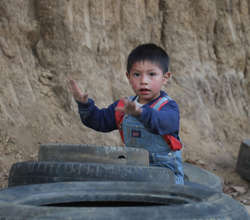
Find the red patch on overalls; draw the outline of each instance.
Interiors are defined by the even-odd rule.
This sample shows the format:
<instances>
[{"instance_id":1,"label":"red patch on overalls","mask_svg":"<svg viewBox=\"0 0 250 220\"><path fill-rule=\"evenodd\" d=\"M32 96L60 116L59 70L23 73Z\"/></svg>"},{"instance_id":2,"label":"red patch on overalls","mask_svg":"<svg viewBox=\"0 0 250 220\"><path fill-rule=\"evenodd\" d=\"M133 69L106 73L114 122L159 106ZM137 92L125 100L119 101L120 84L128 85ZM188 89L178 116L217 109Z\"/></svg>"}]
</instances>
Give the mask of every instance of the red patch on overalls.
<instances>
[{"instance_id":1,"label":"red patch on overalls","mask_svg":"<svg viewBox=\"0 0 250 220\"><path fill-rule=\"evenodd\" d=\"M141 131L139 130L132 130L131 133L132 138L133 137L140 138L141 136Z\"/></svg>"}]
</instances>

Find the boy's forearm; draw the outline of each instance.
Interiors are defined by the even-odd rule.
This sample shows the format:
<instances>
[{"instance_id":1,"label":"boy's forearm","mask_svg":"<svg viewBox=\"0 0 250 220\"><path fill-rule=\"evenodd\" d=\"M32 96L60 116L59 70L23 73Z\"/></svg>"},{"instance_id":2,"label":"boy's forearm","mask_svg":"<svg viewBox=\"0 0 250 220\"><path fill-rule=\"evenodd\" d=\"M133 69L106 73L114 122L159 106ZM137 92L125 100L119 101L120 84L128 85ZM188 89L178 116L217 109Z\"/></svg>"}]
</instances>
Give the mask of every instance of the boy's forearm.
<instances>
[{"instance_id":1,"label":"boy's forearm","mask_svg":"<svg viewBox=\"0 0 250 220\"><path fill-rule=\"evenodd\" d=\"M78 108L81 120L84 125L88 127L97 131L104 132L108 132L113 130L116 129L116 125L114 115L114 104L111 105L107 108L100 109L97 107L92 99L88 99L88 103L85 104L77 102L78 104Z\"/></svg>"},{"instance_id":2,"label":"boy's forearm","mask_svg":"<svg viewBox=\"0 0 250 220\"><path fill-rule=\"evenodd\" d=\"M148 128L154 133L162 135L167 134L174 134L179 132L179 112L170 109L167 111L158 111L149 107L144 107L142 112L138 119L139 120L143 123L146 128Z\"/></svg>"}]
</instances>

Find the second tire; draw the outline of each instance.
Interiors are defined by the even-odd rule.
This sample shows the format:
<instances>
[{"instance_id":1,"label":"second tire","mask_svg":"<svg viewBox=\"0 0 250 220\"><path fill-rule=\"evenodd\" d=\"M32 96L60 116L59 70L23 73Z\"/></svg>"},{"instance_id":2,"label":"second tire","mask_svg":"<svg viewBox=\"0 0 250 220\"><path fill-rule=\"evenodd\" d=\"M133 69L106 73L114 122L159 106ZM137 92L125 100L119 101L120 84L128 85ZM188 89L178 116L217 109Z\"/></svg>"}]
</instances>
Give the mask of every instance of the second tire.
<instances>
[{"instance_id":1,"label":"second tire","mask_svg":"<svg viewBox=\"0 0 250 220\"><path fill-rule=\"evenodd\" d=\"M59 182L72 181L126 181L161 182L167 185L175 183L175 179L174 175L172 171L166 168L154 167L140 166L136 166L113 164L88 163L68 162L42 162L31 161L29 162L21 162L13 164L10 170L9 177L8 185L12 186L45 183Z\"/></svg>"}]
</instances>

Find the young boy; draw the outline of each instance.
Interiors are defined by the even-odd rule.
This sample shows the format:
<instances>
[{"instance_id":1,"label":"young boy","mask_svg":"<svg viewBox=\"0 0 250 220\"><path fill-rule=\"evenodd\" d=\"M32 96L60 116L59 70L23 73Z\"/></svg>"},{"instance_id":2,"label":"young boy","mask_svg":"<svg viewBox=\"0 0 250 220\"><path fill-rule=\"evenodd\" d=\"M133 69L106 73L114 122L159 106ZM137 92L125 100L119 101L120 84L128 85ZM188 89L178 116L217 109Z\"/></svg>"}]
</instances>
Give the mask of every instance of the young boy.
<instances>
[{"instance_id":1,"label":"young boy","mask_svg":"<svg viewBox=\"0 0 250 220\"><path fill-rule=\"evenodd\" d=\"M178 106L175 101L168 96L165 92L161 90L162 86L167 82L171 75L168 70L169 58L166 52L160 47L154 44L142 44L137 47L129 54L127 62L127 70L126 75L131 86L136 96L118 100L106 108L100 109L95 105L93 100L88 98L88 94L83 94L74 80L70 80L70 85L73 96L77 103L81 120L83 124L97 131L108 132L118 128L123 141L127 147L136 147L143 148L149 151L150 159L150 165L165 167L173 171L175 175L177 184L184 184L181 151L181 144L179 136L179 111Z\"/></svg>"}]
</instances>

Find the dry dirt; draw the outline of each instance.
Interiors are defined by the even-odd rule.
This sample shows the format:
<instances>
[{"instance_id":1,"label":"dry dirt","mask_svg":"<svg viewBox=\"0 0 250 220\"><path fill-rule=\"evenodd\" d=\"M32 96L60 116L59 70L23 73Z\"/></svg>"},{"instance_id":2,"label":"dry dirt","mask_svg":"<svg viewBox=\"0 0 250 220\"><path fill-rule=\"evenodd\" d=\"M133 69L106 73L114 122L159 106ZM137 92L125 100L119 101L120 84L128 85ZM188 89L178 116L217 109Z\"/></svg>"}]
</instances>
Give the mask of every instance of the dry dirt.
<instances>
[{"instance_id":1,"label":"dry dirt","mask_svg":"<svg viewBox=\"0 0 250 220\"><path fill-rule=\"evenodd\" d=\"M69 76L77 80L81 88L86 91L99 107L104 107L121 97L133 95L126 78L126 58L131 49L142 43L152 42L164 47L170 56L170 68L173 75L172 80L164 89L179 104L181 115L181 128L180 135L185 145L183 159L215 173L223 179L225 192L246 204L250 203L249 183L243 180L235 171L237 157L242 140L250 139L250 0L201 0L197 1L187 0L72 0L0 0L0 187L6 187L10 166L17 161L36 160L39 144L52 142L75 143L117 146L121 145L118 133L102 134L83 127L79 120L76 107L66 85L66 81Z\"/></svg>"}]
</instances>

